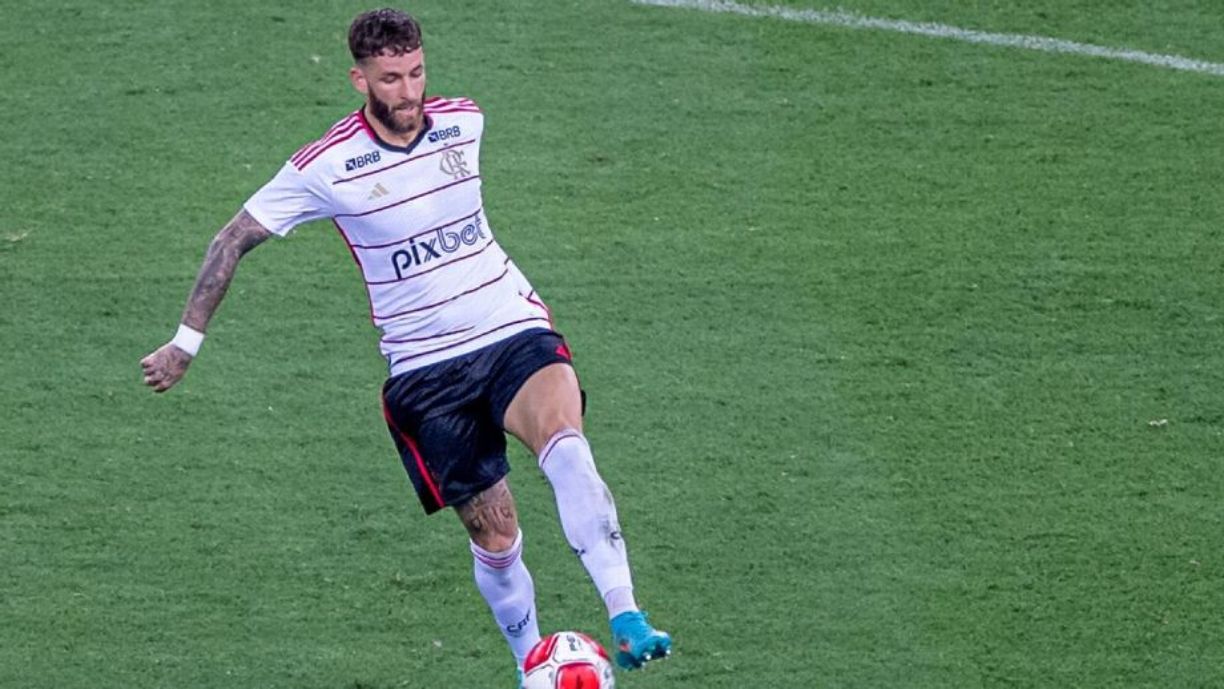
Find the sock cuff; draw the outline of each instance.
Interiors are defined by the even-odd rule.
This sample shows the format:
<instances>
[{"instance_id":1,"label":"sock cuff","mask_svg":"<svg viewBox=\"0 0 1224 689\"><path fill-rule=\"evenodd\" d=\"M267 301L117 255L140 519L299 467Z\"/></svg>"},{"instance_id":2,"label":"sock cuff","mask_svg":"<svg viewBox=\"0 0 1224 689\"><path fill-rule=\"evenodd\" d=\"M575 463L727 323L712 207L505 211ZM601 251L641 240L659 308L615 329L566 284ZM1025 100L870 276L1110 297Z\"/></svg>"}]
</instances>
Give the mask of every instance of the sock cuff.
<instances>
[{"instance_id":1,"label":"sock cuff","mask_svg":"<svg viewBox=\"0 0 1224 689\"><path fill-rule=\"evenodd\" d=\"M470 549L477 562L493 569L502 570L514 565L521 557L523 537L521 529L517 533L514 541L508 549L500 552L492 552L482 548L474 542L470 542Z\"/></svg>"},{"instance_id":2,"label":"sock cuff","mask_svg":"<svg viewBox=\"0 0 1224 689\"><path fill-rule=\"evenodd\" d=\"M571 428L566 428L557 432L546 442L539 455L538 462L541 469L552 452L559 443L573 437L589 447L589 443L581 431Z\"/></svg>"},{"instance_id":3,"label":"sock cuff","mask_svg":"<svg viewBox=\"0 0 1224 689\"><path fill-rule=\"evenodd\" d=\"M640 610L634 597L632 584L627 582L625 584L603 592L602 596L610 619L626 612L634 612Z\"/></svg>"}]
</instances>

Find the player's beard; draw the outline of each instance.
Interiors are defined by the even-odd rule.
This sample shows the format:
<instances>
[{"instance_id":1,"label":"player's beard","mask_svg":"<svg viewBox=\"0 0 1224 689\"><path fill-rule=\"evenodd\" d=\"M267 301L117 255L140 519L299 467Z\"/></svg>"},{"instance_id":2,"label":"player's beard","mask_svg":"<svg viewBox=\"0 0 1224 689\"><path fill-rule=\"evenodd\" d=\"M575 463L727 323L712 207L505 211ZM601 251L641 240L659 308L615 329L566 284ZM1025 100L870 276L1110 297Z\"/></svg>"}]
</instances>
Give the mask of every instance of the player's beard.
<instances>
[{"instance_id":1,"label":"player's beard","mask_svg":"<svg viewBox=\"0 0 1224 689\"><path fill-rule=\"evenodd\" d=\"M422 101L410 101L393 107L378 98L372 93L368 93L368 104L370 112L381 124L394 134L401 136L409 135L417 131L421 125L422 115L420 111ZM415 108L416 112L410 112Z\"/></svg>"}]
</instances>

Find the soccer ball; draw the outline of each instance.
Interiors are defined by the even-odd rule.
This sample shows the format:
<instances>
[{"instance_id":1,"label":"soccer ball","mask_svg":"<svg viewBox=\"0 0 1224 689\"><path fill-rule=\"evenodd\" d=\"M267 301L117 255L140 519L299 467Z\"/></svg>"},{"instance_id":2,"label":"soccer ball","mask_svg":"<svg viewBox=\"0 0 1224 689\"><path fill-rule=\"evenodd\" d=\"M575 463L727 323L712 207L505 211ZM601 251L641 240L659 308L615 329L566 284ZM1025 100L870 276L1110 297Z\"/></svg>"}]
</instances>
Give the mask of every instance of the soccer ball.
<instances>
[{"instance_id":1,"label":"soccer ball","mask_svg":"<svg viewBox=\"0 0 1224 689\"><path fill-rule=\"evenodd\" d=\"M615 685L612 665L608 654L598 642L583 633L572 631L563 631L546 636L530 651L524 663L524 674L523 689L613 689Z\"/></svg>"}]
</instances>

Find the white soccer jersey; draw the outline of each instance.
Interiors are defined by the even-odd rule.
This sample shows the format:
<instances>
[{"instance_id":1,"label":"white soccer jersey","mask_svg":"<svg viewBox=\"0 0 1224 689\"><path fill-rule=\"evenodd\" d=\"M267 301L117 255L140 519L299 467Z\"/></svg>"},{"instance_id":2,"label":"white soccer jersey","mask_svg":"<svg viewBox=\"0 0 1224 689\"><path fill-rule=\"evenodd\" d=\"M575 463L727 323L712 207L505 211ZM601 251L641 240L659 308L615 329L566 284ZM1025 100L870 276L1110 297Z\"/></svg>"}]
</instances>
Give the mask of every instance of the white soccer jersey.
<instances>
[{"instance_id":1,"label":"white soccer jersey","mask_svg":"<svg viewBox=\"0 0 1224 689\"><path fill-rule=\"evenodd\" d=\"M378 139L360 109L337 123L320 139L298 150L271 181L246 201L245 210L271 232L284 236L297 224L329 217L345 240L365 279L373 323L382 330L381 348L392 376L481 348L529 328L550 326L549 311L495 240L483 207L479 159L484 116L471 100L432 98L425 100L426 127L409 147L392 146Z\"/></svg>"}]
</instances>

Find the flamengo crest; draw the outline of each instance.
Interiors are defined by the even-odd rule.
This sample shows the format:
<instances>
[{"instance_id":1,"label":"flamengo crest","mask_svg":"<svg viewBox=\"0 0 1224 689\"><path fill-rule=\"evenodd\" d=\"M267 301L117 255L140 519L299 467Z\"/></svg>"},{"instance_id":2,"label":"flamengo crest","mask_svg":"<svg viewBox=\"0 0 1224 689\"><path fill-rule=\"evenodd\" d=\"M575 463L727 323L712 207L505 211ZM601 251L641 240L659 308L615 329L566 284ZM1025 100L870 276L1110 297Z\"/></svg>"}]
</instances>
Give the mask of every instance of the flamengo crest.
<instances>
[{"instance_id":1,"label":"flamengo crest","mask_svg":"<svg viewBox=\"0 0 1224 689\"><path fill-rule=\"evenodd\" d=\"M468 169L463 150L453 149L445 151L442 155L440 165L440 170L458 180L471 176L472 173Z\"/></svg>"}]
</instances>

